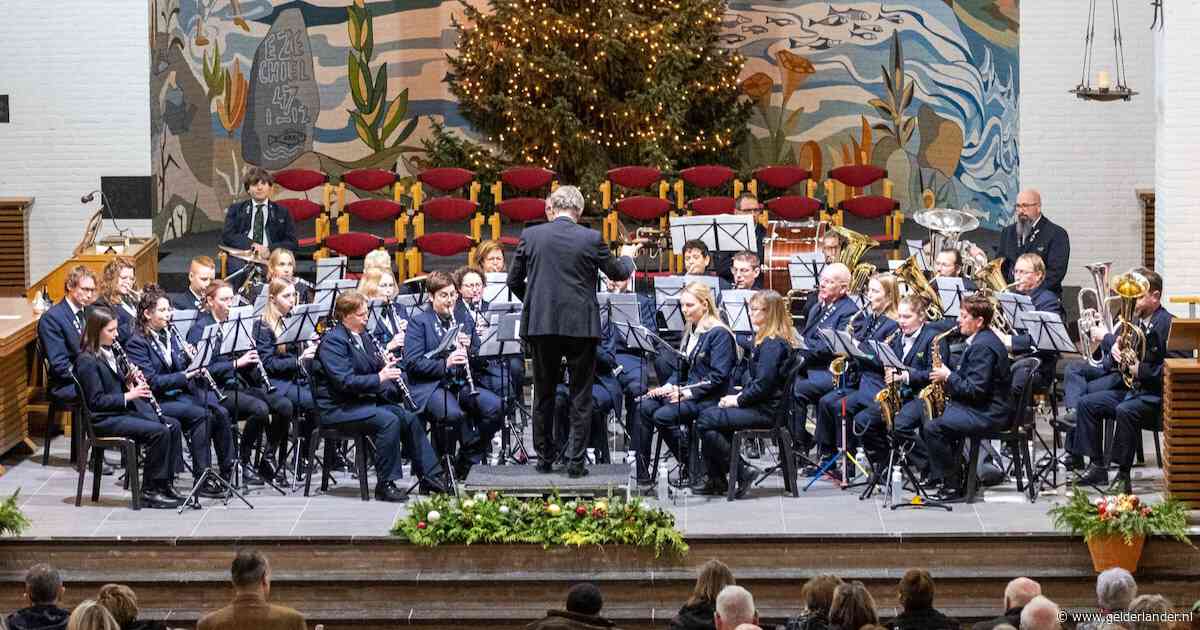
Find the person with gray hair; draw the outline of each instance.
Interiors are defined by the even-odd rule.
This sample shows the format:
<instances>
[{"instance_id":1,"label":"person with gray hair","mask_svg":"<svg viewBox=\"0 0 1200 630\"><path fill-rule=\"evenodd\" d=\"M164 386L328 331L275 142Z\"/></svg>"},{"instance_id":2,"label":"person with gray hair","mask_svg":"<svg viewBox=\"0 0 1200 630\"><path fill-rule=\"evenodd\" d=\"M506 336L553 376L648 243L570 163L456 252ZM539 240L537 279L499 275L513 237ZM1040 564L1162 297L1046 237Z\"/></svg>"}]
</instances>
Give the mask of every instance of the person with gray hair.
<instances>
[{"instance_id":1,"label":"person with gray hair","mask_svg":"<svg viewBox=\"0 0 1200 630\"><path fill-rule=\"evenodd\" d=\"M235 594L233 602L229 606L205 615L197 623L197 630L239 630L243 628L252 628L264 630L306 630L306 621L301 613L288 607L267 603L271 587L270 578L271 572L268 560L260 551L244 549L238 551L232 563L231 576Z\"/></svg>"},{"instance_id":2,"label":"person with gray hair","mask_svg":"<svg viewBox=\"0 0 1200 630\"><path fill-rule=\"evenodd\" d=\"M556 390L561 381L564 358L569 376L570 426L564 457L567 462L567 474L574 478L589 474L585 464L594 403L592 390L596 377L596 358L601 332L596 286L599 272L618 282L631 276L639 246L635 244L622 247L619 258L613 256L599 232L578 224L584 208L583 194L575 186L560 186L546 200L547 223L526 228L522 233L507 279L508 288L523 302L520 333L532 358L534 381L533 440L538 456L537 472L550 474L556 457L553 429Z\"/></svg>"},{"instance_id":3,"label":"person with gray hair","mask_svg":"<svg viewBox=\"0 0 1200 630\"><path fill-rule=\"evenodd\" d=\"M1021 613L1024 607L1035 597L1041 594L1041 588L1039 583L1027 577L1019 577L1010 581L1005 589L1003 603L1005 614L993 619L976 623L971 630L998 630L1000 625L1007 624L1014 627L1019 626Z\"/></svg>"},{"instance_id":4,"label":"person with gray hair","mask_svg":"<svg viewBox=\"0 0 1200 630\"><path fill-rule=\"evenodd\" d=\"M50 565L42 563L30 567L25 576L25 589L24 596L30 605L8 615L4 620L9 630L60 630L66 628L70 614L68 610L59 607L58 603L65 591L61 577L57 570Z\"/></svg>"},{"instance_id":5,"label":"person with gray hair","mask_svg":"<svg viewBox=\"0 0 1200 630\"><path fill-rule=\"evenodd\" d=\"M714 618L716 630L735 630L740 624L758 624L759 619L751 593L743 587L736 585L728 585L721 590L717 597Z\"/></svg>"},{"instance_id":6,"label":"person with gray hair","mask_svg":"<svg viewBox=\"0 0 1200 630\"><path fill-rule=\"evenodd\" d=\"M1132 575L1124 569L1118 568L1112 568L1103 572L1097 577L1096 590L1098 606L1105 612L1117 611L1127 609L1137 594L1137 585Z\"/></svg>"},{"instance_id":7,"label":"person with gray hair","mask_svg":"<svg viewBox=\"0 0 1200 630\"><path fill-rule=\"evenodd\" d=\"M1060 611L1059 606L1044 596L1038 595L1031 600L1023 609L1020 616L1020 630L1056 630L1061 627L1059 619Z\"/></svg>"}]
</instances>

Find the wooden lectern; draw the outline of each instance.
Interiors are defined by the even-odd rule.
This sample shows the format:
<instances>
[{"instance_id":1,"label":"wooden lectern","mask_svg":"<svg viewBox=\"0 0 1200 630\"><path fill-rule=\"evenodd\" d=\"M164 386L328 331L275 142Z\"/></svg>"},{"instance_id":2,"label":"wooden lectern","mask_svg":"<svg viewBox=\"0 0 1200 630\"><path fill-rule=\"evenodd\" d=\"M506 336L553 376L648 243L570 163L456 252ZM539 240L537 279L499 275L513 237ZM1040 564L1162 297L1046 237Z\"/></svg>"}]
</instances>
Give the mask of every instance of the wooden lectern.
<instances>
[{"instance_id":1,"label":"wooden lectern","mask_svg":"<svg viewBox=\"0 0 1200 630\"><path fill-rule=\"evenodd\" d=\"M1168 344L1171 351L1186 351L1190 358L1168 358L1164 367L1163 416L1164 448L1164 474L1168 495L1187 503L1193 509L1200 509L1200 361L1194 356L1200 345L1200 319L1174 319Z\"/></svg>"},{"instance_id":2,"label":"wooden lectern","mask_svg":"<svg viewBox=\"0 0 1200 630\"><path fill-rule=\"evenodd\" d=\"M65 281L71 269L78 265L83 265L91 269L97 276L99 289L99 279L105 266L119 254L105 253L96 245L91 245L61 264L40 280L29 287L26 293L26 298L31 300L45 287L52 301L56 302L63 298ZM148 283L156 283L158 276L158 259L159 243L157 238L151 237L143 239L136 239L119 255L131 259L135 268L135 286L141 287Z\"/></svg>"}]
</instances>

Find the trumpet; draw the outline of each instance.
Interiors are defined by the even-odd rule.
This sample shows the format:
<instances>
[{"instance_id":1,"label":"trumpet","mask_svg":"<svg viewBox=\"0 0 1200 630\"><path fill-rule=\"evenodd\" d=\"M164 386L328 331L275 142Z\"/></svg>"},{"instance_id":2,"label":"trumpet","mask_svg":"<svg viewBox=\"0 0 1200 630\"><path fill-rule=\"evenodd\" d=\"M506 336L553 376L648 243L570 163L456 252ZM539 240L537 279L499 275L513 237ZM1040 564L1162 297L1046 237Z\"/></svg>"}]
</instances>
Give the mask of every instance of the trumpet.
<instances>
[{"instance_id":1,"label":"trumpet","mask_svg":"<svg viewBox=\"0 0 1200 630\"><path fill-rule=\"evenodd\" d=\"M704 386L711 385L711 381L705 380L690 385L679 387L677 388L679 392L684 392L696 388ZM636 402L640 402L647 399L661 397L659 396L653 396L649 391L647 393L637 397L633 400Z\"/></svg>"},{"instance_id":2,"label":"trumpet","mask_svg":"<svg viewBox=\"0 0 1200 630\"><path fill-rule=\"evenodd\" d=\"M468 355L468 360L464 365L464 370L468 385L468 394L472 396L478 396L479 394L476 388L469 360L469 348L464 350ZM455 317L452 308L451 313L451 328L457 328ZM451 348L452 352L458 349L457 340Z\"/></svg>"},{"instance_id":3,"label":"trumpet","mask_svg":"<svg viewBox=\"0 0 1200 630\"><path fill-rule=\"evenodd\" d=\"M184 351L190 363L194 360L196 352L195 347L182 338L174 327L168 324L168 328L172 337L175 341ZM210 388L216 393L218 402L223 402L226 398L207 368L201 368L201 374L206 380Z\"/></svg>"},{"instance_id":4,"label":"trumpet","mask_svg":"<svg viewBox=\"0 0 1200 630\"><path fill-rule=\"evenodd\" d=\"M118 341L114 339L112 343L112 351L119 367L123 368L126 374L133 379L134 386L143 386L148 384L141 370L130 362L123 348ZM163 411L152 390L151 389L148 400L158 418L162 419L164 415Z\"/></svg>"}]
</instances>

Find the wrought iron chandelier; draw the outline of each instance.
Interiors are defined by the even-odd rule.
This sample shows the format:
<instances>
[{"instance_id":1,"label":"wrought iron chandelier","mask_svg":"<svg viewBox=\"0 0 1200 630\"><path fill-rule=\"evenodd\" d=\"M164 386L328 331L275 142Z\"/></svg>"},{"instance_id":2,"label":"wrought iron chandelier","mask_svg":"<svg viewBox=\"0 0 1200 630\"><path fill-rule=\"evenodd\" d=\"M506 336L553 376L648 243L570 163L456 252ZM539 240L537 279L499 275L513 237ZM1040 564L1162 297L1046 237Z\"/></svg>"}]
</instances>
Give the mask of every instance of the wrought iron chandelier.
<instances>
[{"instance_id":1,"label":"wrought iron chandelier","mask_svg":"<svg viewBox=\"0 0 1200 630\"><path fill-rule=\"evenodd\" d=\"M1071 92L1081 99L1099 101L1128 100L1137 93L1127 86L1118 0L1110 0L1113 18L1113 35L1115 76L1110 76L1107 70L1100 70L1096 76L1096 85L1092 85L1092 73L1095 36L1095 21L1097 0L1090 0L1088 20L1085 32L1085 41L1083 67L1080 83Z\"/></svg>"}]
</instances>

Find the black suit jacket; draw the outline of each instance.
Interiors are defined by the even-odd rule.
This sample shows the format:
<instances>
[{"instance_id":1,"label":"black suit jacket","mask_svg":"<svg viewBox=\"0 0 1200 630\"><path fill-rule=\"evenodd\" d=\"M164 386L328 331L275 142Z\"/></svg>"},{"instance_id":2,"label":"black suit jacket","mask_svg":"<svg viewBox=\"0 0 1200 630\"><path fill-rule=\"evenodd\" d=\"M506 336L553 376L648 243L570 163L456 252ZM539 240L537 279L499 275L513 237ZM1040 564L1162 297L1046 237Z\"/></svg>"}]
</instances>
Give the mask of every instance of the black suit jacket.
<instances>
[{"instance_id":1,"label":"black suit jacket","mask_svg":"<svg viewBox=\"0 0 1200 630\"><path fill-rule=\"evenodd\" d=\"M1013 281L1013 266L1020 255L1027 253L1038 253L1046 265L1046 273L1043 286L1061 298L1062 284L1068 268L1070 253L1070 243L1067 231L1050 220L1043 214L1030 236L1023 245L1018 245L1017 227L1015 223L1004 228L1001 234L998 255L1004 258L1002 271L1008 283Z\"/></svg>"},{"instance_id":2,"label":"black suit jacket","mask_svg":"<svg viewBox=\"0 0 1200 630\"><path fill-rule=\"evenodd\" d=\"M599 339L601 335L599 307L596 297L596 280L600 271L613 280L626 280L634 270L633 260L613 258L599 232L579 225L564 216L550 222L527 228L523 232L508 274L507 286L524 304L521 323L522 338L550 335Z\"/></svg>"},{"instance_id":3,"label":"black suit jacket","mask_svg":"<svg viewBox=\"0 0 1200 630\"><path fill-rule=\"evenodd\" d=\"M130 362L137 366L142 372L155 395L162 397L173 397L190 392L190 384L185 372L189 362L182 348L172 340L170 362L162 353L156 342L147 337L142 329L138 328L134 332L127 343L123 344Z\"/></svg>"},{"instance_id":4,"label":"black suit jacket","mask_svg":"<svg viewBox=\"0 0 1200 630\"><path fill-rule=\"evenodd\" d=\"M989 328L978 331L965 350L957 366L951 373L944 386L948 399L978 413L987 418L997 427L1004 426L1008 419L1008 401L1011 375L1008 351L997 336Z\"/></svg>"},{"instance_id":5,"label":"black suit jacket","mask_svg":"<svg viewBox=\"0 0 1200 630\"><path fill-rule=\"evenodd\" d=\"M157 420L157 416L147 401L142 399L136 399L127 403L124 398L124 389L125 374L116 372L102 357L90 352L82 352L78 358L76 364L76 373L82 390L81 394L95 423L107 418L121 415L134 414L150 420Z\"/></svg>"},{"instance_id":6,"label":"black suit jacket","mask_svg":"<svg viewBox=\"0 0 1200 630\"><path fill-rule=\"evenodd\" d=\"M43 313L39 319L37 329L39 338L49 364L49 385L53 388L72 383L72 371L80 351L81 336L71 307L64 298Z\"/></svg>"},{"instance_id":7,"label":"black suit jacket","mask_svg":"<svg viewBox=\"0 0 1200 630\"><path fill-rule=\"evenodd\" d=\"M221 244L240 249L248 249L253 244L248 236L252 223L253 204L251 200L244 200L233 204L227 210L221 240ZM282 248L294 251L299 248L294 223L286 208L269 200L265 231L270 249Z\"/></svg>"},{"instance_id":8,"label":"black suit jacket","mask_svg":"<svg viewBox=\"0 0 1200 630\"><path fill-rule=\"evenodd\" d=\"M365 420L374 415L376 404L396 404L399 399L398 389L394 382L381 382L378 374L383 365L377 355L375 343L367 331L360 335L364 349L357 349L350 339L350 333L344 326L338 325L327 332L320 343L313 365L315 403L320 413L322 424L333 424Z\"/></svg>"},{"instance_id":9,"label":"black suit jacket","mask_svg":"<svg viewBox=\"0 0 1200 630\"><path fill-rule=\"evenodd\" d=\"M201 310L203 306L203 297L199 298L192 294L189 287L183 293L170 294L170 301L173 309L178 310Z\"/></svg>"},{"instance_id":10,"label":"black suit jacket","mask_svg":"<svg viewBox=\"0 0 1200 630\"><path fill-rule=\"evenodd\" d=\"M411 393L418 410L424 410L430 398L440 385L450 376L457 377L457 373L448 374L446 367L446 353L427 358L425 354L437 347L443 336L437 313L431 309L411 318L405 333L404 358L404 368L409 378ZM476 333L473 321L465 312L454 316L456 324L463 326L462 333L470 335L471 347L468 352L473 370L478 371L483 367L478 355L480 340Z\"/></svg>"},{"instance_id":11,"label":"black suit jacket","mask_svg":"<svg viewBox=\"0 0 1200 630\"><path fill-rule=\"evenodd\" d=\"M1167 349L1173 317L1166 309L1160 306L1149 318L1150 326L1145 326L1139 321L1135 323L1142 331L1146 338L1145 351L1143 358L1139 363L1134 385L1134 389L1144 394L1161 394L1162 390L1163 369L1167 355ZM1118 367L1112 357L1111 350L1113 339L1109 334L1105 339L1103 366L1114 373Z\"/></svg>"},{"instance_id":12,"label":"black suit jacket","mask_svg":"<svg viewBox=\"0 0 1200 630\"><path fill-rule=\"evenodd\" d=\"M908 398L930 383L929 376L932 360L930 352L932 339L943 331L926 323L919 331L908 353L904 353L903 345L904 339L903 331L892 337L890 347L907 368L908 382L906 386L901 388L902 397Z\"/></svg>"}]
</instances>

